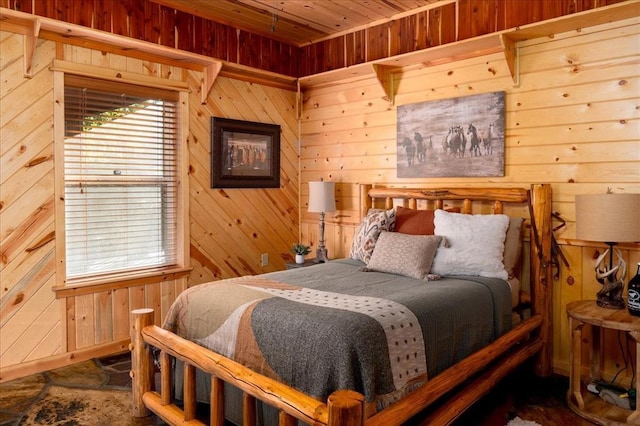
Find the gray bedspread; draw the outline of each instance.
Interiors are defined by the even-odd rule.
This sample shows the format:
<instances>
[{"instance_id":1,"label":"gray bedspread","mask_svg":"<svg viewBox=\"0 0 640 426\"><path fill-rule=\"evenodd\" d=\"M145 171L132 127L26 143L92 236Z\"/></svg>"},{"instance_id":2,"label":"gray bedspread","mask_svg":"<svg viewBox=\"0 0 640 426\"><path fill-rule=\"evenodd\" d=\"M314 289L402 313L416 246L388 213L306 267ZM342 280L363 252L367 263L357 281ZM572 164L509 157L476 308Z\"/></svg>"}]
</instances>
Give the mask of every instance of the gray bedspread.
<instances>
[{"instance_id":1,"label":"gray bedspread","mask_svg":"<svg viewBox=\"0 0 640 426\"><path fill-rule=\"evenodd\" d=\"M435 375L491 342L511 327L511 296L508 284L503 280L479 277L449 277L434 281L422 281L392 274L362 271L363 262L341 259L324 264L267 274L251 278L246 277L195 286L180 295L170 310L164 327L176 333L323 400L336 389L349 388L364 394L367 401L381 408L396 400ZM237 297L236 301L228 299L230 295Z\"/></svg>"}]
</instances>

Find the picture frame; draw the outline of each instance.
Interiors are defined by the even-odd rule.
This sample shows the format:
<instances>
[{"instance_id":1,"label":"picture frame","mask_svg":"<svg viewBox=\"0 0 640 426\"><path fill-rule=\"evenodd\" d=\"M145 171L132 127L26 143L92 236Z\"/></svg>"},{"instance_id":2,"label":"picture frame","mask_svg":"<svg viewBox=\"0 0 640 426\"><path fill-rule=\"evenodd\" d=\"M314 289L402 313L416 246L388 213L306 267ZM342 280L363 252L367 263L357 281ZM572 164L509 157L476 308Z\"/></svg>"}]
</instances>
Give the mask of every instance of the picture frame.
<instances>
[{"instance_id":1,"label":"picture frame","mask_svg":"<svg viewBox=\"0 0 640 426\"><path fill-rule=\"evenodd\" d=\"M218 117L211 117L211 188L280 188L280 125L247 121Z\"/></svg>"},{"instance_id":2,"label":"picture frame","mask_svg":"<svg viewBox=\"0 0 640 426\"><path fill-rule=\"evenodd\" d=\"M397 178L465 177L503 177L505 172L505 91L497 91L453 98L428 101L398 106L397 111Z\"/></svg>"}]
</instances>

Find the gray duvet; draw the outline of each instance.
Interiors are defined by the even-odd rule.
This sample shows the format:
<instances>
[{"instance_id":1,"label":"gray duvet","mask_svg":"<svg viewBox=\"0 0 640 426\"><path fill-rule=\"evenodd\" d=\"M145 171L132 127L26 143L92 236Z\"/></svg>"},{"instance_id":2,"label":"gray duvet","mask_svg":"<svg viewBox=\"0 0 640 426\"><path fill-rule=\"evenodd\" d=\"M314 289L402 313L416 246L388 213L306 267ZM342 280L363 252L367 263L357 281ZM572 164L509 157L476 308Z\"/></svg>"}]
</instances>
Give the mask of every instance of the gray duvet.
<instances>
[{"instance_id":1,"label":"gray duvet","mask_svg":"<svg viewBox=\"0 0 640 426\"><path fill-rule=\"evenodd\" d=\"M275 378L323 401L335 389L348 388L363 393L367 402L375 404L379 409L400 398L425 381L496 339L511 327L511 296L508 284L500 279L464 276L425 281L386 273L362 271L363 263L348 258L314 266L198 285L182 293L171 308L164 326L175 333L240 362L263 374Z\"/></svg>"}]
</instances>

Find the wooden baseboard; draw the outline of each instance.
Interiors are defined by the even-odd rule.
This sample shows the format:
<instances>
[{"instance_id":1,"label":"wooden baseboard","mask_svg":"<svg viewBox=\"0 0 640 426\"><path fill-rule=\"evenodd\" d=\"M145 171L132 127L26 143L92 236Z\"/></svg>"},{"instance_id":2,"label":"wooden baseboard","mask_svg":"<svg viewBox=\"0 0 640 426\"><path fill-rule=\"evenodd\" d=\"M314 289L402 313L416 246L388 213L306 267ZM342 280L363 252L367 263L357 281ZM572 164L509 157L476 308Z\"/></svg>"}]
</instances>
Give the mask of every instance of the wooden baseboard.
<instances>
[{"instance_id":1,"label":"wooden baseboard","mask_svg":"<svg viewBox=\"0 0 640 426\"><path fill-rule=\"evenodd\" d=\"M94 358L112 355L124 352L129 350L130 339L127 338L104 344L56 355L49 357L5 367L0 367L0 383L20 378L76 363L86 361Z\"/></svg>"}]
</instances>

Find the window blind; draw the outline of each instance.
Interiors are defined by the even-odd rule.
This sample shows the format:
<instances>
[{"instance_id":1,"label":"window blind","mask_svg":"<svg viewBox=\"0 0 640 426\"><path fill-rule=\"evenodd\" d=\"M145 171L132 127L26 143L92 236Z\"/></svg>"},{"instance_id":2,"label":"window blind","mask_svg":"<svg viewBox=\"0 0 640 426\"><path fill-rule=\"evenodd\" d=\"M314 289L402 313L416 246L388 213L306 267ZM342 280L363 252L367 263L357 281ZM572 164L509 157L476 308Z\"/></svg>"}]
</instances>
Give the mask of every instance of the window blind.
<instances>
[{"instance_id":1,"label":"window blind","mask_svg":"<svg viewBox=\"0 0 640 426\"><path fill-rule=\"evenodd\" d=\"M66 272L69 279L174 265L176 261L177 137L177 101L147 95L138 86L129 91L126 85L74 84L67 81L65 85L65 138L64 147ZM108 89L114 86L118 91Z\"/></svg>"}]
</instances>

